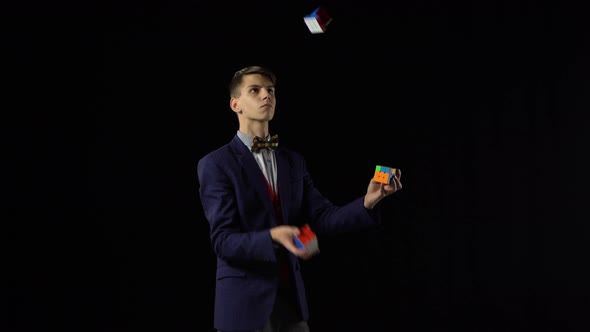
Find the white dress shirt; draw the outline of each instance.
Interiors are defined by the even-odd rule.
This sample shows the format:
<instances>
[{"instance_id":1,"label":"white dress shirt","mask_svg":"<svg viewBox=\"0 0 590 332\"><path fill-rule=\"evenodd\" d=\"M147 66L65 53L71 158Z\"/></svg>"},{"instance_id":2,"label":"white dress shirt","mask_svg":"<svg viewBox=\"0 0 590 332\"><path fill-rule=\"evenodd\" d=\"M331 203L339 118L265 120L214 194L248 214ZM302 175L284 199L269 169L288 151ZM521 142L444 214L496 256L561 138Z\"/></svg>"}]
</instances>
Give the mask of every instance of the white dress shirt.
<instances>
[{"instance_id":1,"label":"white dress shirt","mask_svg":"<svg viewBox=\"0 0 590 332\"><path fill-rule=\"evenodd\" d=\"M252 152L260 168L271 187L274 193L277 193L277 181L276 179L277 169L275 153L274 151L270 151L266 149L262 149L258 152ZM250 150L254 137L245 134L238 131L237 135ZM267 139L271 138L268 135Z\"/></svg>"}]
</instances>

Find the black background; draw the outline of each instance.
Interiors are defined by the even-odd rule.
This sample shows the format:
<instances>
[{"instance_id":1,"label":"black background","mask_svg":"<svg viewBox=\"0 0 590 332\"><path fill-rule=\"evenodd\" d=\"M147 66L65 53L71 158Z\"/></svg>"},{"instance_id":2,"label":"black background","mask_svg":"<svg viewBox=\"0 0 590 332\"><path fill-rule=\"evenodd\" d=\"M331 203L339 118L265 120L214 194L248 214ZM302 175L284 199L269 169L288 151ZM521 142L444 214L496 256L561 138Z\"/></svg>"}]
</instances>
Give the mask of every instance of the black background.
<instances>
[{"instance_id":1,"label":"black background","mask_svg":"<svg viewBox=\"0 0 590 332\"><path fill-rule=\"evenodd\" d=\"M197 193L196 164L202 155L232 139L238 123L230 109L227 85L235 69L254 64L269 66L277 73L277 114L270 128L281 135L281 143L304 154L319 189L336 204L345 203L363 194L376 164L401 168L404 189L383 203L384 225L365 232L320 238L321 255L302 265L308 286L312 331L589 331L587 176L589 61L586 15L580 6L558 1L426 1L394 2L356 1L194 2L174 0L155 2L136 1L60 3L21 2L3 5L2 40L4 91L2 119L3 157L2 204L6 229L3 294L5 331L212 331L215 262ZM324 34L311 34L302 18L321 4L333 18Z\"/></svg>"}]
</instances>

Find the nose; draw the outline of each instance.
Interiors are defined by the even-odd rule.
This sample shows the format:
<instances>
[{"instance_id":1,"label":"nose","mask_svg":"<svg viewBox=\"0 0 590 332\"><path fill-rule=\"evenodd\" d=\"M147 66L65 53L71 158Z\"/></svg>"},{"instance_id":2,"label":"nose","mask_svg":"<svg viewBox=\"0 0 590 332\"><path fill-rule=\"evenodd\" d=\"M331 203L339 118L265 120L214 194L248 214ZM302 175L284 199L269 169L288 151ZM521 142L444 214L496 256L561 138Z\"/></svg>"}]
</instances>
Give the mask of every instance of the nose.
<instances>
[{"instance_id":1,"label":"nose","mask_svg":"<svg viewBox=\"0 0 590 332\"><path fill-rule=\"evenodd\" d=\"M269 90L265 89L263 89L264 93L263 94L263 99L270 99L272 98L272 94Z\"/></svg>"}]
</instances>

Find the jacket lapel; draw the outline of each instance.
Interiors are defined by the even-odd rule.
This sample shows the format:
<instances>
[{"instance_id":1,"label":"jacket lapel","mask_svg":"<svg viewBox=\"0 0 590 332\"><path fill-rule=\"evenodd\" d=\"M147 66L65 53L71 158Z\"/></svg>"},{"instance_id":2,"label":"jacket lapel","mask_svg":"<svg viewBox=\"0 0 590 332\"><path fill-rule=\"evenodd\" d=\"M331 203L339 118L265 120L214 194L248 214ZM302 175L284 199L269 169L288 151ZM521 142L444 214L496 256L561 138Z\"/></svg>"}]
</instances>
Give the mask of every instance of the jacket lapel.
<instances>
[{"instance_id":1,"label":"jacket lapel","mask_svg":"<svg viewBox=\"0 0 590 332\"><path fill-rule=\"evenodd\" d=\"M277 162L277 179L279 196L281 207L282 216L283 224L290 224L288 217L289 206L289 202L291 202L290 189L290 166L289 161L285 153L280 147L275 153Z\"/></svg>"},{"instance_id":2,"label":"jacket lapel","mask_svg":"<svg viewBox=\"0 0 590 332\"><path fill-rule=\"evenodd\" d=\"M268 211L273 211L272 201L266 184L266 180L257 162L248 149L237 136L230 143L238 158L243 167L244 175L249 183L250 183L262 201Z\"/></svg>"}]
</instances>

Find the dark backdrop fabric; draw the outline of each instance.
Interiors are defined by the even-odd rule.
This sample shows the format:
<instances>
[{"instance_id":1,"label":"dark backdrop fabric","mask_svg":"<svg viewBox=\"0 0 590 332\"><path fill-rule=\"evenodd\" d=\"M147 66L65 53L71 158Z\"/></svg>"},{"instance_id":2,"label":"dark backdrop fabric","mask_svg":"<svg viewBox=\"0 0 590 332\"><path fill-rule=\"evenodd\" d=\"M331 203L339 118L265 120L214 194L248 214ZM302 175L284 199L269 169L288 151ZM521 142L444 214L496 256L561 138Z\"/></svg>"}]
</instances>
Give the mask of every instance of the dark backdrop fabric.
<instances>
[{"instance_id":1,"label":"dark backdrop fabric","mask_svg":"<svg viewBox=\"0 0 590 332\"><path fill-rule=\"evenodd\" d=\"M5 83L2 127L3 145L3 224L7 228L5 246L4 331L212 331L215 263L197 193L196 161L207 152L231 140L238 124L229 108L227 84L235 69L254 64L270 66L278 75L276 117L270 128L281 136L281 143L303 153L318 188L338 205L363 194L376 164L401 168L404 189L383 203L384 223L376 230L319 238L321 254L302 265L308 286L312 331L587 331L590 300L588 268L587 160L589 92L588 42L584 11L566 2L505 1L486 3L424 1L399 3L336 1L318 2L242 3L170 1L149 4L135 1L80 4L9 4L2 25ZM310 34L302 19L320 4L334 17L324 34Z\"/></svg>"}]
</instances>

